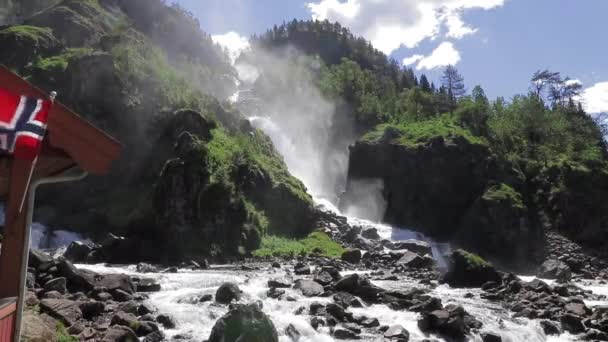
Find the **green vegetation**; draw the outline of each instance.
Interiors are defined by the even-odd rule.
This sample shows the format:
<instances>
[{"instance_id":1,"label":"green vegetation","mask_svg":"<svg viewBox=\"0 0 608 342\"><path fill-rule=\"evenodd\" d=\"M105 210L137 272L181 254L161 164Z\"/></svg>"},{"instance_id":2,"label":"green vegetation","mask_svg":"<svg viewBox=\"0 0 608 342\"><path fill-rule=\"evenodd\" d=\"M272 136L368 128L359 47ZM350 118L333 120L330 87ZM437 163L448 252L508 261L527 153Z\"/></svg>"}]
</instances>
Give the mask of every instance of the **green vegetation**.
<instances>
[{"instance_id":1,"label":"green vegetation","mask_svg":"<svg viewBox=\"0 0 608 342\"><path fill-rule=\"evenodd\" d=\"M480 256L462 249L459 249L457 252L465 258L467 262L467 268L471 270L479 269L481 268L492 267L492 264L481 257Z\"/></svg>"},{"instance_id":2,"label":"green vegetation","mask_svg":"<svg viewBox=\"0 0 608 342\"><path fill-rule=\"evenodd\" d=\"M14 35L19 37L22 39L29 39L38 43L41 43L47 41L54 40L55 38L51 29L46 27L40 27L25 25L19 26L12 26L0 31L0 35Z\"/></svg>"},{"instance_id":3,"label":"green vegetation","mask_svg":"<svg viewBox=\"0 0 608 342\"><path fill-rule=\"evenodd\" d=\"M501 184L493 186L482 195L483 200L491 202L506 203L516 208L521 209L525 208L521 194L516 191L510 186L506 184L502 183Z\"/></svg>"},{"instance_id":4,"label":"green vegetation","mask_svg":"<svg viewBox=\"0 0 608 342\"><path fill-rule=\"evenodd\" d=\"M327 234L320 232L313 232L308 237L299 240L286 238L275 236L267 236L263 238L260 248L254 252L254 256L259 257L268 257L272 256L279 257L290 257L302 255L319 255L336 258L341 256L345 249L330 238Z\"/></svg>"},{"instance_id":5,"label":"green vegetation","mask_svg":"<svg viewBox=\"0 0 608 342\"><path fill-rule=\"evenodd\" d=\"M93 48L71 48L67 49L60 54L46 58L38 58L33 64L32 68L38 72L59 73L65 71L70 61L81 58L94 52Z\"/></svg>"},{"instance_id":6,"label":"green vegetation","mask_svg":"<svg viewBox=\"0 0 608 342\"><path fill-rule=\"evenodd\" d=\"M394 124L382 124L377 126L371 131L364 135L360 140L369 143L376 143L389 137L390 143L413 147L427 143L438 137L442 137L447 143L451 143L457 138L464 138L468 143L472 144L487 145L485 138L473 135L470 131L457 124L449 115L427 120L398 125Z\"/></svg>"},{"instance_id":7,"label":"green vegetation","mask_svg":"<svg viewBox=\"0 0 608 342\"><path fill-rule=\"evenodd\" d=\"M67 332L65 327L61 322L57 322L56 329L56 337L58 342L78 342L78 338L72 336Z\"/></svg>"}]
</instances>

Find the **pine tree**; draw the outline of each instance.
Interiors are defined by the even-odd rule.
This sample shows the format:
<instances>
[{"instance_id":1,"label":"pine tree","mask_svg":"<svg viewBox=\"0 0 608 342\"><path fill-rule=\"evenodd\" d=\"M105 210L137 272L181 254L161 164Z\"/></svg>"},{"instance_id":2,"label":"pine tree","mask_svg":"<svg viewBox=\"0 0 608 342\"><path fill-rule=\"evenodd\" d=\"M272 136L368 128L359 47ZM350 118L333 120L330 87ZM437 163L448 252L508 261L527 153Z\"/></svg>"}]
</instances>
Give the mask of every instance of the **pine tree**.
<instances>
[{"instance_id":1,"label":"pine tree","mask_svg":"<svg viewBox=\"0 0 608 342\"><path fill-rule=\"evenodd\" d=\"M429 82L425 74L422 74L420 77L420 87L422 91L429 92L432 90Z\"/></svg>"},{"instance_id":2,"label":"pine tree","mask_svg":"<svg viewBox=\"0 0 608 342\"><path fill-rule=\"evenodd\" d=\"M442 78L442 82L447 92L449 103L449 108L450 112L453 112L457 105L457 101L465 95L464 79L457 70L454 66L450 65L445 68L443 77Z\"/></svg>"}]
</instances>

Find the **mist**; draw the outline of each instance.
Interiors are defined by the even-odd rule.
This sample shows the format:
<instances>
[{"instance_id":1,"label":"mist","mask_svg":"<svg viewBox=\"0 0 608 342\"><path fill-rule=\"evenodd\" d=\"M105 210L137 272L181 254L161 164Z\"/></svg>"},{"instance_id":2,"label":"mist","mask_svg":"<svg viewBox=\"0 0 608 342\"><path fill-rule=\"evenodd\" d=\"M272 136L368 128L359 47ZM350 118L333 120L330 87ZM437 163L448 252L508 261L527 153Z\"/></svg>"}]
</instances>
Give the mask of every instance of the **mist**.
<instances>
[{"instance_id":1,"label":"mist","mask_svg":"<svg viewBox=\"0 0 608 342\"><path fill-rule=\"evenodd\" d=\"M247 116L254 127L261 129L270 136L277 150L283 157L290 172L304 183L313 197L327 199L336 204L339 193L344 189L348 165L348 145L355 141L355 136L352 122L337 119L336 104L322 95L315 82L321 68L321 63L317 58L305 56L293 48L285 48L277 51L269 52L258 49L246 52L238 59L235 65L241 83L240 90L232 99L238 101L237 106Z\"/></svg>"},{"instance_id":2,"label":"mist","mask_svg":"<svg viewBox=\"0 0 608 342\"><path fill-rule=\"evenodd\" d=\"M384 216L387 206L383 193L384 187L384 183L382 179L351 179L348 183L348 187L345 197L341 198L340 208L346 215L365 219L374 222L381 222Z\"/></svg>"}]
</instances>

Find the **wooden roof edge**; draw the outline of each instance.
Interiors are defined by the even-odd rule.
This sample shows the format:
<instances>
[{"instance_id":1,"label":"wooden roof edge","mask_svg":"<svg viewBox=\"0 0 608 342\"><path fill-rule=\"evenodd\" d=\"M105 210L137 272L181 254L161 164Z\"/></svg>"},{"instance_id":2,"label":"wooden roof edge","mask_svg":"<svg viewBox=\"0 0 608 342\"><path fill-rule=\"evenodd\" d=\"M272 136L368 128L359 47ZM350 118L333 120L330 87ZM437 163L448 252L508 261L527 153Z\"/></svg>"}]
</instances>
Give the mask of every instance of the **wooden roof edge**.
<instances>
[{"instance_id":1,"label":"wooden roof edge","mask_svg":"<svg viewBox=\"0 0 608 342\"><path fill-rule=\"evenodd\" d=\"M122 146L117 140L78 115L56 100L50 112L48 122L48 134L53 146L63 150L79 164L86 171L95 174L104 174L110 169L112 161L116 160L119 156ZM0 65L0 86L16 94L25 95L45 99L49 97L45 92L31 84L2 65Z\"/></svg>"}]
</instances>

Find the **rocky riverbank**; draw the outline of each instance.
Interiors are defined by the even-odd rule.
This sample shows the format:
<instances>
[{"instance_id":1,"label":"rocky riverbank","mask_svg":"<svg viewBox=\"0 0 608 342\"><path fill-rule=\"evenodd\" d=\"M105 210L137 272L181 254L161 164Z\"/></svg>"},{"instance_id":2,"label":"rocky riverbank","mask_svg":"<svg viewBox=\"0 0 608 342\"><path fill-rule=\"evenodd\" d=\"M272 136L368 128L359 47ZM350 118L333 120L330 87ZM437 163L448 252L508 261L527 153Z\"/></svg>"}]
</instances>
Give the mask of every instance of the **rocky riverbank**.
<instances>
[{"instance_id":1,"label":"rocky riverbank","mask_svg":"<svg viewBox=\"0 0 608 342\"><path fill-rule=\"evenodd\" d=\"M588 255L574 243L554 234L550 235L550 256L560 256L546 261L537 276L550 280L521 278L513 274L501 272L476 255L460 250L450 252L446 269L437 265L437 251L427 242L415 240L393 241L382 239L376 227L349 224L345 218L327 213L322 221L325 231L347 247L340 260L311 255L292 258L249 259L222 266L194 261L173 266L141 264L124 268L80 265L77 269L69 260L101 262L87 257L99 249L76 241L58 259L34 250L30 258L25 336L53 332L59 322L66 327L64 333L85 341L123 341L127 338L141 338L145 341L181 340L186 341L236 341L241 336L250 337L252 332L264 338L253 341L310 341L352 340L377 341L465 340L471 338L483 341L518 341L526 329L539 329L539 342L554 334L575 337L566 340L607 340L608 316L604 306L593 305L607 302L607 298L580 287L584 279L600 286L607 282L606 263L601 258ZM504 324L513 330L505 333ZM239 326L235 333L229 326Z\"/></svg>"}]
</instances>

